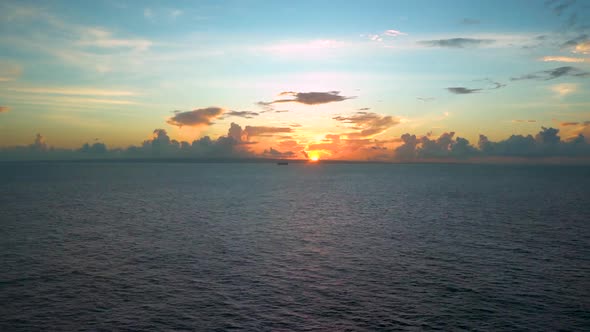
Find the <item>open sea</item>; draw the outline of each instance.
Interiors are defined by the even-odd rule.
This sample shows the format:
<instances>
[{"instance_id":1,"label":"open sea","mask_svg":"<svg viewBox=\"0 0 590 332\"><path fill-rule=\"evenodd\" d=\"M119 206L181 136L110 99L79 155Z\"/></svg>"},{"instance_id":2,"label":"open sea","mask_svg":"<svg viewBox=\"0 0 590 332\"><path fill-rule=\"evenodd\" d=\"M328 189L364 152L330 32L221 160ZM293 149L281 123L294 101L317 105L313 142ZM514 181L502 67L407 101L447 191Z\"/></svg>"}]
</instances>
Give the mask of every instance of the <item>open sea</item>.
<instances>
[{"instance_id":1,"label":"open sea","mask_svg":"<svg viewBox=\"0 0 590 332\"><path fill-rule=\"evenodd\" d=\"M145 331L149 330L250 331L384 331L397 330L558 331L590 331L590 166L351 164L291 164L282 167L272 163L51 163L0 163L0 331Z\"/></svg>"}]
</instances>

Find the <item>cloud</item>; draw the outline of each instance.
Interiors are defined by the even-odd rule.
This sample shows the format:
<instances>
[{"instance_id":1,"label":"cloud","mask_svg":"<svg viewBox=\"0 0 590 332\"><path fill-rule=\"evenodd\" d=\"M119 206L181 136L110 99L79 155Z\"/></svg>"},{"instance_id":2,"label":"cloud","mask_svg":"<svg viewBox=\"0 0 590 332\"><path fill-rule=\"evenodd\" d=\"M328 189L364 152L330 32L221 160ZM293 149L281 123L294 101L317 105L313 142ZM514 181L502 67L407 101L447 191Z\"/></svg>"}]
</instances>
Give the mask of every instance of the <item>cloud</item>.
<instances>
[{"instance_id":1,"label":"cloud","mask_svg":"<svg viewBox=\"0 0 590 332\"><path fill-rule=\"evenodd\" d=\"M417 100L424 102L430 102L436 99L433 97L416 97Z\"/></svg>"},{"instance_id":2,"label":"cloud","mask_svg":"<svg viewBox=\"0 0 590 332\"><path fill-rule=\"evenodd\" d=\"M519 123L534 123L537 121L535 120L512 120L512 122Z\"/></svg>"},{"instance_id":3,"label":"cloud","mask_svg":"<svg viewBox=\"0 0 590 332\"><path fill-rule=\"evenodd\" d=\"M581 44L588 42L589 36L586 34L582 34L574 38L568 40L562 44L562 47L568 48L572 48L575 50L576 47Z\"/></svg>"},{"instance_id":4,"label":"cloud","mask_svg":"<svg viewBox=\"0 0 590 332\"><path fill-rule=\"evenodd\" d=\"M255 112L249 111L228 111L223 114L224 116L224 118L232 116L246 118L246 119L250 119L255 117L259 115L260 114Z\"/></svg>"},{"instance_id":5,"label":"cloud","mask_svg":"<svg viewBox=\"0 0 590 332\"><path fill-rule=\"evenodd\" d=\"M7 112L11 109L10 108L6 106L0 106L0 113Z\"/></svg>"},{"instance_id":6,"label":"cloud","mask_svg":"<svg viewBox=\"0 0 590 332\"><path fill-rule=\"evenodd\" d=\"M22 68L20 65L0 60L0 82L5 82L12 81L16 79L20 76L22 72Z\"/></svg>"},{"instance_id":7,"label":"cloud","mask_svg":"<svg viewBox=\"0 0 590 332\"><path fill-rule=\"evenodd\" d=\"M408 34L403 32L396 30L391 29L389 30L384 31L383 35L389 36L391 37L395 37L403 35L407 35Z\"/></svg>"},{"instance_id":8,"label":"cloud","mask_svg":"<svg viewBox=\"0 0 590 332\"><path fill-rule=\"evenodd\" d=\"M436 139L432 139L427 136L419 137L409 134L401 135L402 144L395 149L394 159L400 161L427 161L464 160L468 159L481 160L492 157L513 158L542 158L565 157L581 157L590 162L590 146L583 135L579 135L568 141L561 140L558 129L542 127L540 132L534 136L513 135L506 139L496 142L491 141L484 135L480 135L477 147L470 144L468 140L459 137L455 138L455 132L444 133Z\"/></svg>"},{"instance_id":9,"label":"cloud","mask_svg":"<svg viewBox=\"0 0 590 332\"><path fill-rule=\"evenodd\" d=\"M455 48L469 48L482 46L491 44L495 42L495 40L491 39L462 38L461 38L453 38L449 39L429 40L420 41L417 43L430 47Z\"/></svg>"},{"instance_id":10,"label":"cloud","mask_svg":"<svg viewBox=\"0 0 590 332\"><path fill-rule=\"evenodd\" d=\"M581 58L562 56L546 56L540 59L545 62L558 62L575 63L579 63L590 62L590 58Z\"/></svg>"},{"instance_id":11,"label":"cloud","mask_svg":"<svg viewBox=\"0 0 590 332\"><path fill-rule=\"evenodd\" d=\"M586 41L581 43L580 43L577 45L575 47L573 51L575 53L586 54L590 54L590 41Z\"/></svg>"},{"instance_id":12,"label":"cloud","mask_svg":"<svg viewBox=\"0 0 590 332\"><path fill-rule=\"evenodd\" d=\"M384 132L388 129L400 123L400 119L387 115L382 115L370 112L357 112L353 115L349 116L339 116L333 117L333 119L346 124L351 124L353 129L359 130L356 132L352 132L344 134L349 138L359 138L372 137L380 134Z\"/></svg>"},{"instance_id":13,"label":"cloud","mask_svg":"<svg viewBox=\"0 0 590 332\"><path fill-rule=\"evenodd\" d=\"M148 19L152 19L154 16L154 14L151 8L145 8L143 12L144 17Z\"/></svg>"},{"instance_id":14,"label":"cloud","mask_svg":"<svg viewBox=\"0 0 590 332\"><path fill-rule=\"evenodd\" d=\"M20 93L43 94L66 95L96 96L103 97L111 97L134 96L138 95L138 93L133 91L123 90L115 90L95 88L64 87L15 87L13 88L7 88L6 90Z\"/></svg>"},{"instance_id":15,"label":"cloud","mask_svg":"<svg viewBox=\"0 0 590 332\"><path fill-rule=\"evenodd\" d=\"M483 90L479 88L475 89L471 89L463 87L449 87L445 89L454 94L467 94L476 93L481 91Z\"/></svg>"},{"instance_id":16,"label":"cloud","mask_svg":"<svg viewBox=\"0 0 590 332\"><path fill-rule=\"evenodd\" d=\"M382 43L384 40L391 39L396 37L408 35L407 34L398 30L393 29L389 29L382 32L383 33L371 34L363 34L359 36L364 37L365 37L374 42Z\"/></svg>"},{"instance_id":17,"label":"cloud","mask_svg":"<svg viewBox=\"0 0 590 332\"><path fill-rule=\"evenodd\" d=\"M582 70L578 68L569 66L565 66L549 70L541 71L529 74L524 75L519 77L515 77L511 78L512 81L525 80L550 80L562 77L573 77L582 78L589 77L590 73Z\"/></svg>"},{"instance_id":18,"label":"cloud","mask_svg":"<svg viewBox=\"0 0 590 332\"><path fill-rule=\"evenodd\" d=\"M148 59L145 56L153 44L151 40L116 34L108 29L68 22L41 8L30 7L15 5L8 5L0 9L2 18L9 16L11 29L24 33L28 38L17 38L13 36L6 36L2 41L3 47L10 47L20 53L24 51L33 54L39 54L51 64L51 60L60 60L60 65L75 66L85 70L90 70L103 73L115 70L126 70L136 73L139 66Z\"/></svg>"},{"instance_id":19,"label":"cloud","mask_svg":"<svg viewBox=\"0 0 590 332\"><path fill-rule=\"evenodd\" d=\"M463 18L460 22L460 24L467 25L476 25L481 23L481 21L476 19L467 18Z\"/></svg>"},{"instance_id":20,"label":"cloud","mask_svg":"<svg viewBox=\"0 0 590 332\"><path fill-rule=\"evenodd\" d=\"M216 107L207 107L209 108L197 109L193 110L184 112L176 111L176 114L172 117L169 118L167 122L168 124L180 127L185 126L193 126L210 125L212 124L212 120L220 116L224 111L222 108Z\"/></svg>"},{"instance_id":21,"label":"cloud","mask_svg":"<svg viewBox=\"0 0 590 332\"><path fill-rule=\"evenodd\" d=\"M174 19L178 18L179 16L183 15L184 12L182 10L176 9L171 9L169 12L170 17Z\"/></svg>"},{"instance_id":22,"label":"cloud","mask_svg":"<svg viewBox=\"0 0 590 332\"><path fill-rule=\"evenodd\" d=\"M557 94L557 96L562 97L574 93L578 90L578 86L577 84L569 83L562 83L564 84L560 84L554 85L550 87L553 92Z\"/></svg>"},{"instance_id":23,"label":"cloud","mask_svg":"<svg viewBox=\"0 0 590 332\"><path fill-rule=\"evenodd\" d=\"M356 98L352 97L341 96L339 91L319 92L299 92L287 91L285 92L281 92L278 96L291 96L291 99L281 99L275 100L271 102L259 102L258 104L262 106L269 106L273 104L280 103L285 103L292 102L299 103L307 105L316 105L342 101L349 99Z\"/></svg>"},{"instance_id":24,"label":"cloud","mask_svg":"<svg viewBox=\"0 0 590 332\"><path fill-rule=\"evenodd\" d=\"M481 134L476 145L472 145L467 139L455 136L455 132L445 132L436 139L429 135L422 136L406 133L398 139L380 140L359 137L345 138L336 134L329 134L319 143L312 143L307 146L306 152L321 151L322 156L342 159L359 160L430 162L466 161L477 162L508 160L522 161L526 159L541 162L546 158L578 158L573 160L590 162L590 144L586 137L590 132L590 121L583 122L564 122L560 125L574 135L565 140L561 138L559 129L542 127L536 135L513 135L506 139L495 142ZM38 133L31 145L11 147L0 147L0 160L61 160L102 158L113 159L143 158L191 159L200 160L256 158L264 157L281 158L293 158L306 153L298 142L291 140L278 142L279 149L270 147L257 154L248 149L251 143L242 140L248 127L244 130L238 125L232 122L227 135L215 139L205 136L191 142L173 140L163 128L154 130L151 137L140 144L124 148L109 148L102 142L86 143L76 149L62 149L49 146L44 137ZM359 120L351 120L355 122L366 122ZM392 147L386 144L398 144Z\"/></svg>"},{"instance_id":25,"label":"cloud","mask_svg":"<svg viewBox=\"0 0 590 332\"><path fill-rule=\"evenodd\" d=\"M296 156L296 152L290 151L281 152L271 147L270 148L263 151L262 155L266 157L277 158L292 158Z\"/></svg>"},{"instance_id":26,"label":"cloud","mask_svg":"<svg viewBox=\"0 0 590 332\"><path fill-rule=\"evenodd\" d=\"M561 16L563 12L567 11L571 6L575 4L575 0L569 0L561 1L549 0L544 3L549 7L553 6L552 9L555 15L560 16Z\"/></svg>"},{"instance_id":27,"label":"cloud","mask_svg":"<svg viewBox=\"0 0 590 332\"><path fill-rule=\"evenodd\" d=\"M288 127L282 127L260 126L246 126L244 130L244 134L249 138L250 137L259 136L267 134L287 133L291 133L293 131L292 128Z\"/></svg>"}]
</instances>

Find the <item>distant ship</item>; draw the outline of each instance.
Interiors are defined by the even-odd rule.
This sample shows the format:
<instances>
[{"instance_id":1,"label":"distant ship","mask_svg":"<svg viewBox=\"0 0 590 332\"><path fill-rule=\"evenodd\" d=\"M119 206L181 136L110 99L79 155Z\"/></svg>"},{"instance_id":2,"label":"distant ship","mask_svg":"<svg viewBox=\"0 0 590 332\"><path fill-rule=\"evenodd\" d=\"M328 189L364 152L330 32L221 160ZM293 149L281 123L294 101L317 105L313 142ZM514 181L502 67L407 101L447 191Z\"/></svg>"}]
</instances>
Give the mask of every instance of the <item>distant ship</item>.
<instances>
[{"instance_id":1,"label":"distant ship","mask_svg":"<svg viewBox=\"0 0 590 332\"><path fill-rule=\"evenodd\" d=\"M288 165L288 162L277 162L277 165Z\"/></svg>"}]
</instances>

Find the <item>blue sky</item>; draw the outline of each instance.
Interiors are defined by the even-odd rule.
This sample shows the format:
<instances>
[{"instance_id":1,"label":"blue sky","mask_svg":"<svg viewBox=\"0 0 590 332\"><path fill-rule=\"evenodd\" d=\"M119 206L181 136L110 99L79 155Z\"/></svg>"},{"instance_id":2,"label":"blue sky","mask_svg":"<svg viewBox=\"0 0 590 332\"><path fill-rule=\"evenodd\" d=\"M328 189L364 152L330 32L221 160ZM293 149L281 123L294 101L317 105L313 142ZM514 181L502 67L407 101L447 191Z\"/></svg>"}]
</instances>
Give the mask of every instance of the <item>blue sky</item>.
<instances>
[{"instance_id":1,"label":"blue sky","mask_svg":"<svg viewBox=\"0 0 590 332\"><path fill-rule=\"evenodd\" d=\"M584 18L590 15L590 4L580 1L372 1L360 2L306 1L108 1L88 2L56 1L5 1L0 4L0 124L0 147L28 145L39 132L51 147L76 148L85 143L100 141L113 148L124 148L152 137L153 129L163 128L172 139L190 142L206 135L214 138L227 135L232 121L242 127L291 128L289 136L270 132L248 137L248 150L255 154L283 144L306 153L319 143L333 142L328 136L351 141L362 136L357 131L367 130L365 148L333 146L317 152L326 158L361 158L371 143L394 151L405 133L434 138L452 131L476 145L480 133L498 141L514 134L533 135L543 127L558 127L564 141L589 132L590 102L587 94L590 65L590 29ZM176 114L185 112L189 122L170 121ZM221 109L218 113L203 111L212 106ZM273 103L286 97L291 101ZM315 91L324 95L304 95ZM367 118L358 112L371 113Z\"/></svg>"}]
</instances>

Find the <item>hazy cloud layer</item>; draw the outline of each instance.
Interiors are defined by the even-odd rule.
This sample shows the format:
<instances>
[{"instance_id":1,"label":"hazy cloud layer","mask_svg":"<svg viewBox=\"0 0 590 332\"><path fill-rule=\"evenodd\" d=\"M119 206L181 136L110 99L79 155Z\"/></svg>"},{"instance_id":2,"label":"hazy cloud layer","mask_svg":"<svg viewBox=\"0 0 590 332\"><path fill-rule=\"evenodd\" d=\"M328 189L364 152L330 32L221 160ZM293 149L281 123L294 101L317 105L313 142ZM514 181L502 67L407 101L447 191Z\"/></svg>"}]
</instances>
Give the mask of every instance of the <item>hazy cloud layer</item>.
<instances>
[{"instance_id":1,"label":"hazy cloud layer","mask_svg":"<svg viewBox=\"0 0 590 332\"><path fill-rule=\"evenodd\" d=\"M417 97L416 99L423 102L430 102L435 100L435 98L433 97Z\"/></svg>"},{"instance_id":2,"label":"hazy cloud layer","mask_svg":"<svg viewBox=\"0 0 590 332\"><path fill-rule=\"evenodd\" d=\"M222 108L216 107L207 107L209 108L197 109L190 111L183 112L177 111L174 116L168 119L167 123L176 126L180 127L185 126L191 126L210 125L213 123L210 121L220 116L224 111Z\"/></svg>"},{"instance_id":3,"label":"hazy cloud layer","mask_svg":"<svg viewBox=\"0 0 590 332\"><path fill-rule=\"evenodd\" d=\"M525 80L549 80L556 79L562 77L568 77L585 78L590 76L590 72L585 71L575 67L569 66L565 66L549 70L541 71L516 77L511 78L512 81Z\"/></svg>"},{"instance_id":4,"label":"hazy cloud layer","mask_svg":"<svg viewBox=\"0 0 590 332\"><path fill-rule=\"evenodd\" d=\"M581 125L586 126L590 126L590 121L585 121L583 122L564 122L560 123L560 126L576 126Z\"/></svg>"},{"instance_id":5,"label":"hazy cloud layer","mask_svg":"<svg viewBox=\"0 0 590 332\"><path fill-rule=\"evenodd\" d=\"M430 47L455 48L469 48L482 46L492 44L496 41L492 39L461 38L452 38L450 39L428 40L418 42L419 44Z\"/></svg>"},{"instance_id":6,"label":"hazy cloud layer","mask_svg":"<svg viewBox=\"0 0 590 332\"><path fill-rule=\"evenodd\" d=\"M12 81L19 77L22 73L22 68L20 65L13 63L7 62L1 59L0 60L0 82L5 82Z\"/></svg>"},{"instance_id":7,"label":"hazy cloud layer","mask_svg":"<svg viewBox=\"0 0 590 332\"><path fill-rule=\"evenodd\" d=\"M357 112L350 116L339 116L333 117L333 119L343 123L352 125L350 128L358 130L357 132L352 132L344 134L349 138L360 138L371 137L383 133L388 129L400 123L398 118L387 115L381 115L370 112Z\"/></svg>"},{"instance_id":8,"label":"hazy cloud layer","mask_svg":"<svg viewBox=\"0 0 590 332\"><path fill-rule=\"evenodd\" d=\"M476 25L481 23L481 21L476 19L468 18L463 18L460 22L461 24L466 25Z\"/></svg>"},{"instance_id":9,"label":"hazy cloud layer","mask_svg":"<svg viewBox=\"0 0 590 332\"><path fill-rule=\"evenodd\" d=\"M288 127L282 127L260 126L246 126L244 130L244 134L245 133L247 137L251 137L263 135L268 134L287 133L291 133L292 129Z\"/></svg>"},{"instance_id":10,"label":"hazy cloud layer","mask_svg":"<svg viewBox=\"0 0 590 332\"><path fill-rule=\"evenodd\" d=\"M540 59L545 62L556 62L575 63L583 63L585 62L590 63L590 58L569 57L567 56L546 56Z\"/></svg>"},{"instance_id":11,"label":"hazy cloud layer","mask_svg":"<svg viewBox=\"0 0 590 332\"><path fill-rule=\"evenodd\" d=\"M293 98L287 99L278 99L271 102L259 102L258 104L262 106L267 106L272 104L293 102L308 105L316 105L342 101L356 97L351 97L341 96L339 91L319 92L299 92L287 91L279 94L279 96L288 96Z\"/></svg>"}]
</instances>

